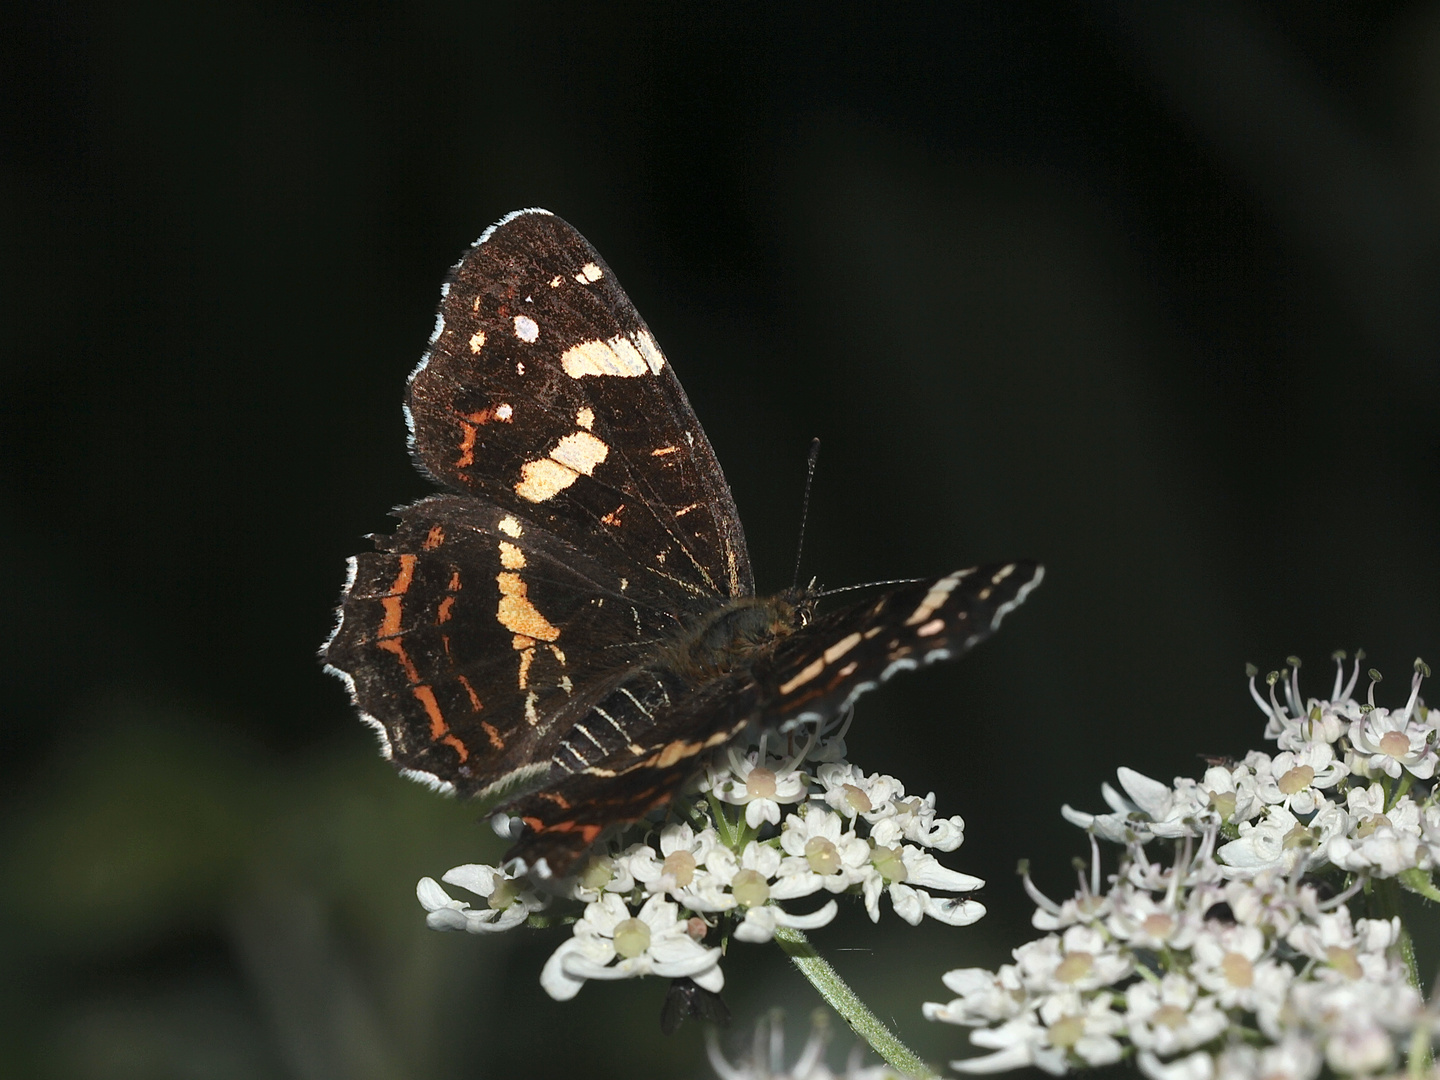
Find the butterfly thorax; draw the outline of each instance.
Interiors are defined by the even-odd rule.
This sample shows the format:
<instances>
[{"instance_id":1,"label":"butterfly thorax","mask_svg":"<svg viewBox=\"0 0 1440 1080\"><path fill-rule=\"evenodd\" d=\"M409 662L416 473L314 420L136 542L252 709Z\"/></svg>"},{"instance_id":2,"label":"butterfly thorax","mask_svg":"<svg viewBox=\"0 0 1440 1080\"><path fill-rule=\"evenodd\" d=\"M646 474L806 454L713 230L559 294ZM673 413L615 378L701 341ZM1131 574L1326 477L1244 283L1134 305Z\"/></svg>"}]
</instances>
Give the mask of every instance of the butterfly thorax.
<instances>
[{"instance_id":1,"label":"butterfly thorax","mask_svg":"<svg viewBox=\"0 0 1440 1080\"><path fill-rule=\"evenodd\" d=\"M745 597L729 601L707 613L691 624L669 653L667 666L678 673L699 679L710 679L743 668L753 659L809 622L816 602L809 590L792 589L770 597Z\"/></svg>"}]
</instances>

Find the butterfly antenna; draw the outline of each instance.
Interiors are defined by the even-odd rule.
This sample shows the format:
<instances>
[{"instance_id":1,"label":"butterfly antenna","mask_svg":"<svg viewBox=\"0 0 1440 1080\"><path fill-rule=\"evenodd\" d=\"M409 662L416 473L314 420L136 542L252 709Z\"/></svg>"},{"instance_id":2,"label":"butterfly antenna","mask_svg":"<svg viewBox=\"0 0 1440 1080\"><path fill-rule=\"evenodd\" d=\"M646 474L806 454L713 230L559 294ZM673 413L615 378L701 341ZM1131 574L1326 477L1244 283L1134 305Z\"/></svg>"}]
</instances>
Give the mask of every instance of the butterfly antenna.
<instances>
[{"instance_id":1,"label":"butterfly antenna","mask_svg":"<svg viewBox=\"0 0 1440 1080\"><path fill-rule=\"evenodd\" d=\"M800 571L806 521L808 517L808 507L811 489L820 447L819 437L812 439L808 455L806 480L802 502L802 513L794 572L791 589L797 589Z\"/></svg>"},{"instance_id":2,"label":"butterfly antenna","mask_svg":"<svg viewBox=\"0 0 1440 1080\"><path fill-rule=\"evenodd\" d=\"M897 579L857 584L825 590L817 594L814 599L820 599L842 593L864 589L915 583L926 580L925 578L913 578L909 579Z\"/></svg>"}]
</instances>

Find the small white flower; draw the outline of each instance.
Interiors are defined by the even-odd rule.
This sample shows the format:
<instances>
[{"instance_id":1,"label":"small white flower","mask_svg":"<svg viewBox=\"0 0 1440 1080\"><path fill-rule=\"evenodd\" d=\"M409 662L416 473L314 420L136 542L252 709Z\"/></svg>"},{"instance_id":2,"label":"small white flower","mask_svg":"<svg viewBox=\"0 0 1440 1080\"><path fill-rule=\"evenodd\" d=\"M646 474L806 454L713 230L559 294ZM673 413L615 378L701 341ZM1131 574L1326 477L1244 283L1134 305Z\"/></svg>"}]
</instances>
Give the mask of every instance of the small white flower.
<instances>
[{"instance_id":1,"label":"small white flower","mask_svg":"<svg viewBox=\"0 0 1440 1080\"><path fill-rule=\"evenodd\" d=\"M762 823L778 824L781 819L780 805L801 802L808 795L808 778L794 765L766 758L760 764L760 751L753 751L743 757L737 754L731 754L729 775L718 779L711 788L716 797L727 803L745 806L745 819L749 828L758 829Z\"/></svg>"},{"instance_id":2,"label":"small white flower","mask_svg":"<svg viewBox=\"0 0 1440 1080\"><path fill-rule=\"evenodd\" d=\"M1062 815L1071 822L1111 842L1126 843L1132 836L1144 841L1154 837L1172 838L1198 835L1200 825L1207 814L1212 814L1209 794L1194 780L1181 779L1172 787L1123 766L1117 770L1117 779L1125 792L1123 796L1107 783L1102 785L1102 795L1112 808L1112 814L1093 815L1062 805Z\"/></svg>"},{"instance_id":3,"label":"small white flower","mask_svg":"<svg viewBox=\"0 0 1440 1080\"><path fill-rule=\"evenodd\" d=\"M1214 1080L1314 1080L1319 1074L1324 1063L1319 1046L1311 1037L1295 1032L1288 1032L1274 1045L1258 1049L1238 1042L1227 1046L1217 1057Z\"/></svg>"},{"instance_id":4,"label":"small white flower","mask_svg":"<svg viewBox=\"0 0 1440 1080\"><path fill-rule=\"evenodd\" d=\"M1247 877L1233 877L1225 883L1221 899L1229 905L1236 922L1254 927L1269 935L1283 936L1304 919L1314 919L1318 914L1318 898L1312 885L1295 886L1291 878L1278 869L1268 869Z\"/></svg>"},{"instance_id":5,"label":"small white flower","mask_svg":"<svg viewBox=\"0 0 1440 1080\"><path fill-rule=\"evenodd\" d=\"M595 854L579 863L570 875L554 883L550 888L558 895L585 903L593 902L605 893L625 894L635 887L635 881L629 869L628 851L625 856L617 859L607 854Z\"/></svg>"},{"instance_id":6,"label":"small white flower","mask_svg":"<svg viewBox=\"0 0 1440 1080\"><path fill-rule=\"evenodd\" d=\"M1027 995L1017 968L1008 964L993 972L979 968L954 969L943 974L944 985L959 996L946 1003L926 1002L923 1006L923 1013L927 1019L967 1026L981 1026L1011 1019L1027 1009Z\"/></svg>"},{"instance_id":7,"label":"small white flower","mask_svg":"<svg viewBox=\"0 0 1440 1080\"><path fill-rule=\"evenodd\" d=\"M950 1061L950 1067L958 1072L970 1074L991 1074L1034 1065L1053 1075L1060 1075L1067 1070L1064 1050L1053 1046L1048 1039L1047 1030L1034 1012L1028 1011L993 1028L984 1028L971 1032L970 1041L974 1045L993 1050L990 1054Z\"/></svg>"},{"instance_id":8,"label":"small white flower","mask_svg":"<svg viewBox=\"0 0 1440 1080\"><path fill-rule=\"evenodd\" d=\"M686 823L676 823L663 827L658 839L659 852L649 845L637 845L628 852L627 870L649 895L666 894L691 911L713 913L729 909L735 902L725 889L738 867L732 853L720 845L715 830L707 829L696 832Z\"/></svg>"},{"instance_id":9,"label":"small white flower","mask_svg":"<svg viewBox=\"0 0 1440 1080\"><path fill-rule=\"evenodd\" d=\"M1255 821L1241 823L1239 827L1240 837L1221 846L1216 853L1226 873L1250 876L1269 870L1276 870L1287 873L1299 864L1323 857L1323 848L1312 827L1301 822L1283 805L1267 806L1263 816Z\"/></svg>"},{"instance_id":10,"label":"small white flower","mask_svg":"<svg viewBox=\"0 0 1440 1080\"><path fill-rule=\"evenodd\" d=\"M840 816L818 803L811 803L803 807L801 813L788 815L779 841L787 857L782 860L773 894L778 900L808 895L822 888L835 894L864 879L870 856L870 845L851 830L846 830Z\"/></svg>"},{"instance_id":11,"label":"small white flower","mask_svg":"<svg viewBox=\"0 0 1440 1080\"><path fill-rule=\"evenodd\" d=\"M1078 993L1073 991L1049 996L1040 1002L1038 1012L1040 1021L1046 1025L1046 1038L1052 1048L1072 1054L1087 1066L1099 1066L1119 1060L1123 1048L1114 1036L1125 1027L1123 1017L1111 1008L1108 996L1098 995L1087 1001Z\"/></svg>"},{"instance_id":12,"label":"small white flower","mask_svg":"<svg viewBox=\"0 0 1440 1080\"><path fill-rule=\"evenodd\" d=\"M1362 919L1353 925L1350 911L1342 905L1334 910L1320 913L1313 919L1298 924L1286 937L1286 942L1298 952L1311 957L1326 965L1341 978L1384 980L1389 970L1387 951L1400 937L1399 917L1389 920Z\"/></svg>"},{"instance_id":13,"label":"small white flower","mask_svg":"<svg viewBox=\"0 0 1440 1080\"><path fill-rule=\"evenodd\" d=\"M467 864L450 869L442 876L442 880L486 899L487 907L472 910L467 902L452 899L439 884L429 877L422 878L417 885L417 898L427 912L426 925L435 930L460 930L479 934L505 931L523 923L532 912L543 909L548 902L528 887L526 879L512 876L498 868L477 864Z\"/></svg>"},{"instance_id":14,"label":"small white flower","mask_svg":"<svg viewBox=\"0 0 1440 1080\"><path fill-rule=\"evenodd\" d=\"M1196 1048L1219 1036L1229 1025L1229 1018L1220 1008L1215 998L1201 995L1193 982L1182 974L1169 972L1157 983L1141 980L1126 991L1126 1019L1130 1038L1137 1048L1165 1057Z\"/></svg>"},{"instance_id":15,"label":"small white flower","mask_svg":"<svg viewBox=\"0 0 1440 1080\"><path fill-rule=\"evenodd\" d=\"M1175 907L1168 897L1158 900L1149 892L1125 885L1112 892L1110 899L1112 911L1105 924L1117 939L1128 942L1132 947L1151 949L1185 949L1192 943L1203 925L1202 913Z\"/></svg>"},{"instance_id":16,"label":"small white flower","mask_svg":"<svg viewBox=\"0 0 1440 1080\"><path fill-rule=\"evenodd\" d=\"M688 920L679 919L677 905L659 896L651 896L633 917L622 898L609 892L587 906L581 919L574 925L574 936L562 943L544 965L540 984L554 1000L571 1000L587 979L611 980L653 974L669 978L688 976L703 988L717 993L725 983L719 964L721 949L702 946L688 934Z\"/></svg>"},{"instance_id":17,"label":"small white flower","mask_svg":"<svg viewBox=\"0 0 1440 1080\"><path fill-rule=\"evenodd\" d=\"M1358 872L1368 871L1383 877L1393 877L1407 870L1429 865L1428 850L1422 846L1420 809L1408 795L1403 797L1386 813L1372 815L1356 820L1348 834L1330 838L1325 847L1325 852L1330 861L1341 868Z\"/></svg>"},{"instance_id":18,"label":"small white flower","mask_svg":"<svg viewBox=\"0 0 1440 1080\"><path fill-rule=\"evenodd\" d=\"M923 799L916 797L895 797L881 810L865 815L870 824L870 837L876 844L891 845L904 840L945 852L955 851L962 843L964 836L964 820L958 815L937 820L935 814L935 796L932 791Z\"/></svg>"},{"instance_id":19,"label":"small white flower","mask_svg":"<svg viewBox=\"0 0 1440 1080\"><path fill-rule=\"evenodd\" d=\"M929 853L907 844L897 848L878 845L871 849L869 865L863 869L861 888L867 912L874 923L879 919L879 896L888 892L895 912L910 925L918 925L926 915L953 926L969 925L984 916L985 908L979 902L957 898L936 898L928 889L939 889L951 892L969 892L984 886L983 880L944 867Z\"/></svg>"},{"instance_id":20,"label":"small white flower","mask_svg":"<svg viewBox=\"0 0 1440 1080\"><path fill-rule=\"evenodd\" d=\"M1265 935L1256 927L1241 925L1219 926L1211 922L1197 938L1192 950L1194 958L1190 973L1197 983L1215 995L1223 1008L1241 1008L1261 1015L1278 1014L1293 976L1293 969L1268 958Z\"/></svg>"},{"instance_id":21,"label":"small white flower","mask_svg":"<svg viewBox=\"0 0 1440 1080\"><path fill-rule=\"evenodd\" d=\"M1012 951L1023 984L1033 992L1053 993L1093 990L1113 985L1130 975L1133 970L1133 960L1107 940L1098 929L1083 925L1070 927L1061 936L1051 935L1025 944Z\"/></svg>"},{"instance_id":22,"label":"small white flower","mask_svg":"<svg viewBox=\"0 0 1440 1080\"><path fill-rule=\"evenodd\" d=\"M1213 766L1206 770L1201 786L1206 793L1217 824L1234 823L1249 820L1261 812L1264 804L1257 790L1261 780L1269 775L1269 760L1266 755L1251 753L1245 762L1233 767Z\"/></svg>"},{"instance_id":23,"label":"small white flower","mask_svg":"<svg viewBox=\"0 0 1440 1080\"><path fill-rule=\"evenodd\" d=\"M1280 804L1298 816L1306 816L1314 812L1323 800L1318 791L1332 788L1349 774L1349 766L1336 758L1332 745L1324 741L1307 744L1295 752L1282 752L1273 759L1269 773L1260 783L1259 794L1266 804Z\"/></svg>"},{"instance_id":24,"label":"small white flower","mask_svg":"<svg viewBox=\"0 0 1440 1080\"><path fill-rule=\"evenodd\" d=\"M905 788L896 778L881 774L868 774L846 761L821 765L817 771L817 780L821 786L823 800L846 820L861 818L871 825L895 814L894 802L904 798Z\"/></svg>"},{"instance_id":25,"label":"small white flower","mask_svg":"<svg viewBox=\"0 0 1440 1080\"><path fill-rule=\"evenodd\" d=\"M1351 723L1348 734L1353 748L1350 767L1357 775L1374 776L1383 773L1398 780L1403 770L1420 779L1429 779L1436 773L1437 759L1432 741L1434 729L1424 724L1410 721L1410 709L1393 713L1385 708L1374 708Z\"/></svg>"},{"instance_id":26,"label":"small white flower","mask_svg":"<svg viewBox=\"0 0 1440 1080\"><path fill-rule=\"evenodd\" d=\"M744 918L735 926L734 935L737 940L751 943L764 943L772 940L777 926L803 930L817 929L829 924L838 912L838 904L832 898L816 911L806 914L794 914L783 909L779 904L771 903L746 908Z\"/></svg>"}]
</instances>

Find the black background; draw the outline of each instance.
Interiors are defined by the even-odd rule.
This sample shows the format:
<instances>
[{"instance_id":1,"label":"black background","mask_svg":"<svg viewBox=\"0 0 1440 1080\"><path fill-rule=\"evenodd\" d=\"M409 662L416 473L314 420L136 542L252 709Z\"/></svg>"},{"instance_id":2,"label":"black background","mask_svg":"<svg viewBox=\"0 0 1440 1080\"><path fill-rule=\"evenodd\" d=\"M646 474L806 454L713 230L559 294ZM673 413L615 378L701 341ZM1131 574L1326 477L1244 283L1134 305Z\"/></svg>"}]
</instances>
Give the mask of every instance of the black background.
<instances>
[{"instance_id":1,"label":"black background","mask_svg":"<svg viewBox=\"0 0 1440 1080\"><path fill-rule=\"evenodd\" d=\"M706 1076L697 1031L661 1039L659 981L589 985L568 1005L546 1000L536 977L562 931L484 939L427 933L413 881L500 850L470 812L395 778L315 659L349 555L395 505L425 493L402 448L401 388L428 335L444 270L489 222L517 206L545 205L580 227L620 276L675 366L734 486L763 590L788 585L807 440L823 438L805 565L826 584L945 572L970 562L1033 554L1047 562L1047 583L996 639L961 664L899 681L861 703L851 757L966 815L969 839L948 863L989 879L990 918L972 929L907 928L887 910L876 929L854 908L815 938L871 1002L933 1061L964 1054L964 1032L919 1018L946 968L999 961L1032 931L1013 865L1027 855L1050 893L1067 894L1084 838L1057 816L1061 802L1099 809L1099 784L1123 764L1165 779L1262 745L1241 665L1275 668L1299 653L1310 692L1329 687L1329 651L1363 644L1397 705L1416 654L1436 658L1440 602L1440 6L1429 4L1007 4L793 7L435 3L10 5L0 15L0 303L0 587L3 730L0 854L0 1030L7 1070L38 1077ZM727 961L737 1040L770 1006L785 1006L796 1037L816 999L771 949L740 945Z\"/></svg>"}]
</instances>

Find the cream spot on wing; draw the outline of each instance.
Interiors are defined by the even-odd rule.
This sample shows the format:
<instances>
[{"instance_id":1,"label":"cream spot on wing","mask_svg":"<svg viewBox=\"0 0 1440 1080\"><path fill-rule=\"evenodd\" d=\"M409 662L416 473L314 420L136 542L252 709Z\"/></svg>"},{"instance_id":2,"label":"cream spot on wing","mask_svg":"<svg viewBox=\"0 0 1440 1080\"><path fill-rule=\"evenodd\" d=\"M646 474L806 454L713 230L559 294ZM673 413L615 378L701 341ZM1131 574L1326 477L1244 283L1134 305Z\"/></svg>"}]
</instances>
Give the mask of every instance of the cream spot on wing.
<instances>
[{"instance_id":1,"label":"cream spot on wing","mask_svg":"<svg viewBox=\"0 0 1440 1080\"><path fill-rule=\"evenodd\" d=\"M905 621L904 625L911 626L926 622L942 604L963 578L973 571L967 570L940 579L932 585L918 607Z\"/></svg>"},{"instance_id":2,"label":"cream spot on wing","mask_svg":"<svg viewBox=\"0 0 1440 1080\"><path fill-rule=\"evenodd\" d=\"M589 261L575 276L575 280L582 284L587 284L592 283L600 279L604 274L595 263Z\"/></svg>"},{"instance_id":3,"label":"cream spot on wing","mask_svg":"<svg viewBox=\"0 0 1440 1080\"><path fill-rule=\"evenodd\" d=\"M521 480L513 487L517 494L531 502L543 502L569 487L582 474L591 475L596 467L605 460L609 452L607 444L589 432L581 430L563 437L546 458L524 463L521 468Z\"/></svg>"},{"instance_id":4,"label":"cream spot on wing","mask_svg":"<svg viewBox=\"0 0 1440 1080\"><path fill-rule=\"evenodd\" d=\"M605 460L609 452L609 447L600 439L586 431L578 431L562 438L555 448L550 452L550 458L585 475L591 475L596 467Z\"/></svg>"},{"instance_id":5,"label":"cream spot on wing","mask_svg":"<svg viewBox=\"0 0 1440 1080\"><path fill-rule=\"evenodd\" d=\"M842 679L847 678L853 674L857 670L859 665L857 661L852 661L845 665L836 673L837 677Z\"/></svg>"},{"instance_id":6,"label":"cream spot on wing","mask_svg":"<svg viewBox=\"0 0 1440 1080\"><path fill-rule=\"evenodd\" d=\"M651 451L651 456L655 457L666 456L678 452L679 448L675 446L662 446Z\"/></svg>"},{"instance_id":7,"label":"cream spot on wing","mask_svg":"<svg viewBox=\"0 0 1440 1080\"><path fill-rule=\"evenodd\" d=\"M498 545L502 567L508 570L516 570L523 569L526 565L525 555L517 546L505 541L500 541Z\"/></svg>"},{"instance_id":8,"label":"cream spot on wing","mask_svg":"<svg viewBox=\"0 0 1440 1080\"><path fill-rule=\"evenodd\" d=\"M527 695L525 705L524 714L527 721L531 726L537 726L539 721L536 706L538 696L535 691L530 691Z\"/></svg>"},{"instance_id":9,"label":"cream spot on wing","mask_svg":"<svg viewBox=\"0 0 1440 1080\"><path fill-rule=\"evenodd\" d=\"M648 331L642 330L635 338L636 344L652 373L658 375L665 363L665 358Z\"/></svg>"},{"instance_id":10,"label":"cream spot on wing","mask_svg":"<svg viewBox=\"0 0 1440 1080\"><path fill-rule=\"evenodd\" d=\"M700 503L692 503L675 511L675 517L678 518L683 516L699 507Z\"/></svg>"},{"instance_id":11,"label":"cream spot on wing","mask_svg":"<svg viewBox=\"0 0 1440 1080\"><path fill-rule=\"evenodd\" d=\"M576 412L575 421L578 427L588 430L592 428L594 420L594 412L588 407L583 407Z\"/></svg>"},{"instance_id":12,"label":"cream spot on wing","mask_svg":"<svg viewBox=\"0 0 1440 1080\"><path fill-rule=\"evenodd\" d=\"M532 343L538 339L539 333L539 326L531 317L524 315L517 315L514 319L514 330L516 337L527 343Z\"/></svg>"},{"instance_id":13,"label":"cream spot on wing","mask_svg":"<svg viewBox=\"0 0 1440 1080\"><path fill-rule=\"evenodd\" d=\"M517 495L533 503L544 502L569 487L579 477L576 471L549 458L523 463L521 470L521 479L514 487Z\"/></svg>"},{"instance_id":14,"label":"cream spot on wing","mask_svg":"<svg viewBox=\"0 0 1440 1080\"><path fill-rule=\"evenodd\" d=\"M517 376L523 376L524 372L524 366L523 362L517 361L516 364L516 370Z\"/></svg>"},{"instance_id":15,"label":"cream spot on wing","mask_svg":"<svg viewBox=\"0 0 1440 1080\"><path fill-rule=\"evenodd\" d=\"M995 573L991 579L991 583L997 586L1000 584L1014 572L1016 568L1016 564L1008 564Z\"/></svg>"},{"instance_id":16,"label":"cream spot on wing","mask_svg":"<svg viewBox=\"0 0 1440 1080\"><path fill-rule=\"evenodd\" d=\"M527 598L528 586L517 572L503 571L496 578L501 594L497 610L497 620L507 629L515 633L545 641L555 641L560 634L560 630L549 623Z\"/></svg>"},{"instance_id":17,"label":"cream spot on wing","mask_svg":"<svg viewBox=\"0 0 1440 1080\"><path fill-rule=\"evenodd\" d=\"M478 354L484 346L486 339L486 333L482 330L477 330L471 337L469 341L469 346L472 353Z\"/></svg>"},{"instance_id":18,"label":"cream spot on wing","mask_svg":"<svg viewBox=\"0 0 1440 1080\"><path fill-rule=\"evenodd\" d=\"M505 534L513 538L517 538L522 535L523 529L515 518L507 515L499 523L498 528Z\"/></svg>"},{"instance_id":19,"label":"cream spot on wing","mask_svg":"<svg viewBox=\"0 0 1440 1080\"><path fill-rule=\"evenodd\" d=\"M804 668L796 676L779 686L779 692L783 695L787 695L799 686L816 677L824 669L825 663L823 657L815 660Z\"/></svg>"},{"instance_id":20,"label":"cream spot on wing","mask_svg":"<svg viewBox=\"0 0 1440 1080\"><path fill-rule=\"evenodd\" d=\"M917 635L921 637L926 637L935 635L944 629L945 623L944 619L936 618L919 627L916 631Z\"/></svg>"},{"instance_id":21,"label":"cream spot on wing","mask_svg":"<svg viewBox=\"0 0 1440 1080\"><path fill-rule=\"evenodd\" d=\"M825 650L823 657L825 664L831 664L857 645L861 640L861 633L855 632L848 635Z\"/></svg>"},{"instance_id":22,"label":"cream spot on wing","mask_svg":"<svg viewBox=\"0 0 1440 1080\"><path fill-rule=\"evenodd\" d=\"M556 275L550 280L549 285L552 288L557 288L563 282L563 275Z\"/></svg>"},{"instance_id":23,"label":"cream spot on wing","mask_svg":"<svg viewBox=\"0 0 1440 1080\"><path fill-rule=\"evenodd\" d=\"M507 403L503 403L495 407L494 414L497 419L507 422L511 421L513 414L513 409L511 405Z\"/></svg>"},{"instance_id":24,"label":"cream spot on wing","mask_svg":"<svg viewBox=\"0 0 1440 1080\"><path fill-rule=\"evenodd\" d=\"M603 341L598 339L582 342L565 351L561 359L565 372L576 379L588 376L638 377L647 374L659 374L666 361L648 331L642 330L632 335L619 335Z\"/></svg>"}]
</instances>

